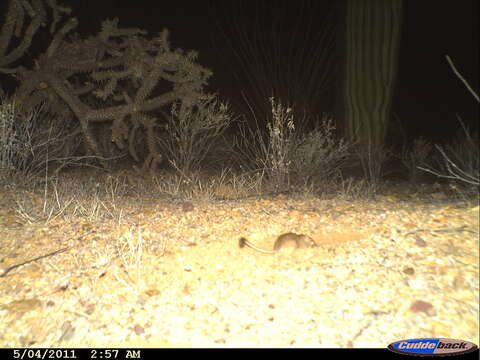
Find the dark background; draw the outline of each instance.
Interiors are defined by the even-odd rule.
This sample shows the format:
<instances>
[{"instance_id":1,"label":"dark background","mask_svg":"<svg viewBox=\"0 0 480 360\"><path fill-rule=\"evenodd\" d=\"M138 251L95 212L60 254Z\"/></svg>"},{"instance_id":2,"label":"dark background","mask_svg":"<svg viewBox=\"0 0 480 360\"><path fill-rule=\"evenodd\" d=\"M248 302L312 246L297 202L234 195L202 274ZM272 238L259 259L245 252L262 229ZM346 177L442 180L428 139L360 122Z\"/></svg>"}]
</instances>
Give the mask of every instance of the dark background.
<instances>
[{"instance_id":1,"label":"dark background","mask_svg":"<svg viewBox=\"0 0 480 360\"><path fill-rule=\"evenodd\" d=\"M398 78L394 106L394 110L410 140L420 135L436 141L449 140L460 127L455 114L459 114L472 131L478 131L478 103L454 74L445 60L445 55L449 54L457 67L477 93L479 89L478 58L479 11L478 0L404 0L404 14ZM232 9L232 0L177 0L173 1L147 0L70 0L60 2L73 8L73 15L79 19L79 31L84 35L97 33L103 19L119 17L119 27L136 27L147 30L150 35L155 35L164 28L169 28L172 47L198 51L200 64L212 70L214 74L209 83L211 90L216 91L229 100L238 97L241 89L236 87L228 57L229 53L222 36L222 29L228 28L230 19L221 17L222 10ZM272 14L282 7L293 14L301 0L272 0ZM333 111L333 90L325 95L325 111ZM317 0L326 10L335 4L335 0ZM318 24L324 17L326 11L318 11ZM254 10L255 2L268 0L253 0L248 4Z\"/></svg>"}]
</instances>

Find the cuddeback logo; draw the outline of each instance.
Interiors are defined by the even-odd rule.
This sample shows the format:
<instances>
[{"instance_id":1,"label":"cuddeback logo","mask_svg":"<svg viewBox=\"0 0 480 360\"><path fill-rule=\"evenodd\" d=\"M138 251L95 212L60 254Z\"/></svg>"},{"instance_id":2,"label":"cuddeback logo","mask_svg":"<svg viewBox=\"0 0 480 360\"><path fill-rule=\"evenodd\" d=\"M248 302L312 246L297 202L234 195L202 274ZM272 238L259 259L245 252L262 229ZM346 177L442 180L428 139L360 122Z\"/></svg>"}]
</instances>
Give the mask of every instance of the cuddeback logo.
<instances>
[{"instance_id":1,"label":"cuddeback logo","mask_svg":"<svg viewBox=\"0 0 480 360\"><path fill-rule=\"evenodd\" d=\"M389 350L400 354L409 355L417 355L421 356L430 355L444 356L449 355L457 355L475 351L478 347L473 343L466 341L444 338L423 338L421 339L416 339L404 340L392 343L388 347Z\"/></svg>"}]
</instances>

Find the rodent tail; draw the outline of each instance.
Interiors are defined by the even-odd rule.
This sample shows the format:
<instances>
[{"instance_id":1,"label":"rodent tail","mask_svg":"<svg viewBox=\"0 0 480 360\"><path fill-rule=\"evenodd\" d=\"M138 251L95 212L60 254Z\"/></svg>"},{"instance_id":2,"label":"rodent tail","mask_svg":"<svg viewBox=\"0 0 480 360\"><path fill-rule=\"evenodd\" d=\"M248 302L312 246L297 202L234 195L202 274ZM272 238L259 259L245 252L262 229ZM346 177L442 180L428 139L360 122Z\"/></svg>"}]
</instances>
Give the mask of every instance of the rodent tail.
<instances>
[{"instance_id":1,"label":"rodent tail","mask_svg":"<svg viewBox=\"0 0 480 360\"><path fill-rule=\"evenodd\" d=\"M277 253L275 252L277 251L263 249L258 247L244 237L241 237L239 241L239 247L242 248L246 246L251 248L262 253L271 254Z\"/></svg>"}]
</instances>

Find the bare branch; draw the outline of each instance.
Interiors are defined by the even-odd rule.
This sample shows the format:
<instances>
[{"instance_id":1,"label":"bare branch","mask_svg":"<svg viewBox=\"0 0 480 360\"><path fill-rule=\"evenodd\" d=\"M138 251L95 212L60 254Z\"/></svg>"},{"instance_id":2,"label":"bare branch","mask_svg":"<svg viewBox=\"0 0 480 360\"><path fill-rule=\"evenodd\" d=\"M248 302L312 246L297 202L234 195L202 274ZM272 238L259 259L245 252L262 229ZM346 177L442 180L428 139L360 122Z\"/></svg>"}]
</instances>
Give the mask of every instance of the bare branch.
<instances>
[{"instance_id":1,"label":"bare branch","mask_svg":"<svg viewBox=\"0 0 480 360\"><path fill-rule=\"evenodd\" d=\"M456 68L448 55L445 56L447 60L455 74L464 84L477 101L478 102L480 102L479 96L478 95L471 87L464 77L460 74Z\"/></svg>"}]
</instances>

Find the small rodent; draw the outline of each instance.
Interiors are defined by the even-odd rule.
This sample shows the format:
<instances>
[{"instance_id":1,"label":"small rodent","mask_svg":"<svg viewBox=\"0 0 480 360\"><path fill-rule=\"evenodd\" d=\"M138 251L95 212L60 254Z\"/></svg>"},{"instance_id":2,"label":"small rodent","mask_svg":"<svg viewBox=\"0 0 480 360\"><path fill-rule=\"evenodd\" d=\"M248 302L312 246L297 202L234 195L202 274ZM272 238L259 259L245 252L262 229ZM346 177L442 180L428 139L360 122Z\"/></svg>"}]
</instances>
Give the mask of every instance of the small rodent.
<instances>
[{"instance_id":1,"label":"small rodent","mask_svg":"<svg viewBox=\"0 0 480 360\"><path fill-rule=\"evenodd\" d=\"M274 243L273 250L268 250L260 248L245 238L244 237L240 238L239 243L240 248L247 246L262 253L273 254L283 249L288 248L312 248L317 246L313 239L308 236L302 234L298 234L289 232L278 236Z\"/></svg>"}]
</instances>

